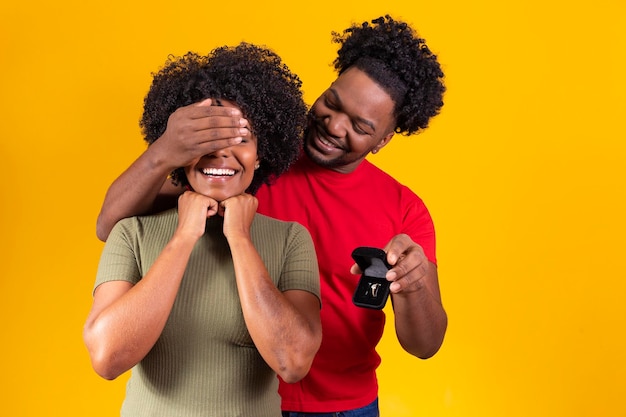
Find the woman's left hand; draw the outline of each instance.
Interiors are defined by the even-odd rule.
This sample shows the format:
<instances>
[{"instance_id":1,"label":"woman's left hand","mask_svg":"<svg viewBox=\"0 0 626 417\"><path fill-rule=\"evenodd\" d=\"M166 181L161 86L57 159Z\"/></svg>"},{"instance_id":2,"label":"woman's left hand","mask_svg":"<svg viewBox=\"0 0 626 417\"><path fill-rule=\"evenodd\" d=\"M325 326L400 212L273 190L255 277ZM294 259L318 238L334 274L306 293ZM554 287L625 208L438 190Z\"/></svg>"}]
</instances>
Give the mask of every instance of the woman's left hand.
<instances>
[{"instance_id":1,"label":"woman's left hand","mask_svg":"<svg viewBox=\"0 0 626 417\"><path fill-rule=\"evenodd\" d=\"M220 203L220 212L224 217L224 222L223 231L225 236L229 239L240 236L249 237L250 233L250 227L257 210L258 204L258 200L252 195L245 193L227 199Z\"/></svg>"}]
</instances>

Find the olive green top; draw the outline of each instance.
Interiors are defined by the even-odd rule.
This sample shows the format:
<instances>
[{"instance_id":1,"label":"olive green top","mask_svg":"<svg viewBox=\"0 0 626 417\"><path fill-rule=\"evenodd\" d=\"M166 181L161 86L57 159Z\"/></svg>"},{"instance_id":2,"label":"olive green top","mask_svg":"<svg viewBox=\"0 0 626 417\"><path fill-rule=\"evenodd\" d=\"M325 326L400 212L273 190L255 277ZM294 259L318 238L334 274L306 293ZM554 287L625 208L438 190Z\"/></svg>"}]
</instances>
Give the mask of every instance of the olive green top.
<instances>
[{"instance_id":1,"label":"olive green top","mask_svg":"<svg viewBox=\"0 0 626 417\"><path fill-rule=\"evenodd\" d=\"M173 308L161 336L149 354L131 372L121 416L206 416L226 417L231 416L280 417L280 399L277 392L278 381L276 375L259 354L246 328L237 291L232 259L227 241L222 231L223 217L215 216L207 220L207 231L193 249ZM272 280L281 291L296 289L307 291L320 297L318 266L311 237L306 229L298 223L281 221L257 214L251 228L252 241L264 262ZM178 217L177 210L173 209L157 215L124 219L116 225L106 243L97 273L96 286L108 281L121 280L137 283L146 273L176 230Z\"/></svg>"}]
</instances>

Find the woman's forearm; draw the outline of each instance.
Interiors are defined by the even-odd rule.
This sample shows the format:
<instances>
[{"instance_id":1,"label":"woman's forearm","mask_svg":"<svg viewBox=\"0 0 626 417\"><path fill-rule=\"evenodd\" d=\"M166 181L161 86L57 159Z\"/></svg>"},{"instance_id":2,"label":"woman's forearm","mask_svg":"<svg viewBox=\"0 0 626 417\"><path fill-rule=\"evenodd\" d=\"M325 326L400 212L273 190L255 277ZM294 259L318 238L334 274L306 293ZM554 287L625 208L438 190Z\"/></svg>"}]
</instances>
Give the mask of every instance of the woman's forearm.
<instances>
[{"instance_id":1,"label":"woman's forearm","mask_svg":"<svg viewBox=\"0 0 626 417\"><path fill-rule=\"evenodd\" d=\"M298 307L294 305L273 283L261 258L249 239L231 239L229 242L233 256L238 289L244 316L248 330L259 351L268 364L287 382L295 382L306 376L321 342L321 326L319 322L319 300L314 295L300 291L294 291L300 298Z\"/></svg>"}]
</instances>

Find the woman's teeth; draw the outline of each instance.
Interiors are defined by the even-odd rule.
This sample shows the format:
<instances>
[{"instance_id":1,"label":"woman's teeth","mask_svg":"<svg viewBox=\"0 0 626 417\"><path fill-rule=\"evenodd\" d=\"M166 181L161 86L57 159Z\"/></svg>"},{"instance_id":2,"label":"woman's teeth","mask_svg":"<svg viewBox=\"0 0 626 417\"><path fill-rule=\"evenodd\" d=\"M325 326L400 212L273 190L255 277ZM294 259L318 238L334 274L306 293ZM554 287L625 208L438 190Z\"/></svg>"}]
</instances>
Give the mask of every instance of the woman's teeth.
<instances>
[{"instance_id":1,"label":"woman's teeth","mask_svg":"<svg viewBox=\"0 0 626 417\"><path fill-rule=\"evenodd\" d=\"M204 175L219 176L232 176L235 174L235 170L230 169L226 169L206 168L201 170Z\"/></svg>"}]
</instances>

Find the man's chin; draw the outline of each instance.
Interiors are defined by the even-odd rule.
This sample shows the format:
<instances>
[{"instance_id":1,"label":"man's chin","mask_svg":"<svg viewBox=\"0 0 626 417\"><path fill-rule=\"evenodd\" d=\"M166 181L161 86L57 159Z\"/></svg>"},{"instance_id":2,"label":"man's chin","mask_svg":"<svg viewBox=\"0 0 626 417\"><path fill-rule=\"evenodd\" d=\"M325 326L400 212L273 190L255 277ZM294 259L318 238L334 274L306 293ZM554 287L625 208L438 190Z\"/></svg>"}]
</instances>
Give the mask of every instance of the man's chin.
<instances>
[{"instance_id":1,"label":"man's chin","mask_svg":"<svg viewBox=\"0 0 626 417\"><path fill-rule=\"evenodd\" d=\"M336 158L332 158L327 155L320 152L313 146L307 143L304 147L304 151L307 156L311 161L320 166L327 168L335 168L338 164Z\"/></svg>"}]
</instances>

